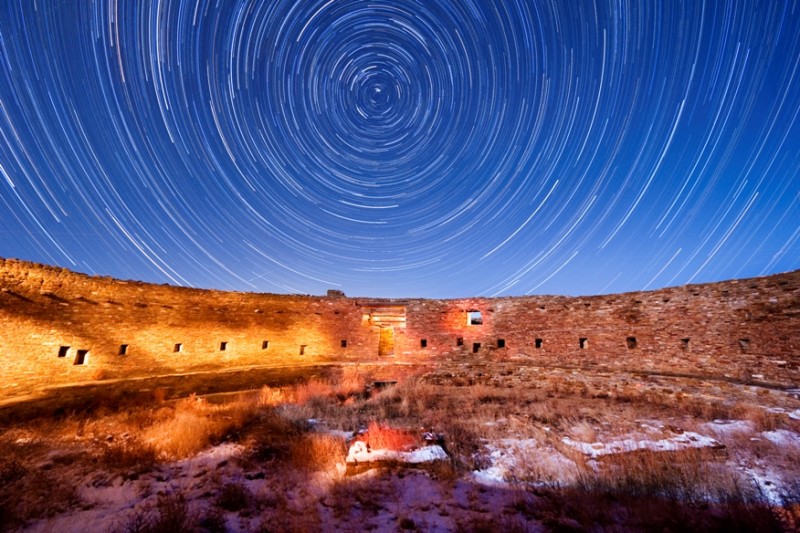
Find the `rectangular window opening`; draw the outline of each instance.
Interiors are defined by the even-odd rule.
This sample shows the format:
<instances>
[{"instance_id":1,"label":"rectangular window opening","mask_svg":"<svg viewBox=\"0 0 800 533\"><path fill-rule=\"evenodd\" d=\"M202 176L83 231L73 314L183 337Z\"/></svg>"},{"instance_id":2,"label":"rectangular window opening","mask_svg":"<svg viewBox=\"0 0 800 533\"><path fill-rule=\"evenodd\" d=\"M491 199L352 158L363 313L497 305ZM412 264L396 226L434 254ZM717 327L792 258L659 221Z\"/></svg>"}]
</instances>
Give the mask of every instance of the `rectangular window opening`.
<instances>
[{"instance_id":1,"label":"rectangular window opening","mask_svg":"<svg viewBox=\"0 0 800 533\"><path fill-rule=\"evenodd\" d=\"M67 356L70 348L69 346L61 346L59 349L58 356L59 358L63 358Z\"/></svg>"},{"instance_id":2,"label":"rectangular window opening","mask_svg":"<svg viewBox=\"0 0 800 533\"><path fill-rule=\"evenodd\" d=\"M497 348L500 349L506 348L505 347L505 339L497 339Z\"/></svg>"},{"instance_id":3,"label":"rectangular window opening","mask_svg":"<svg viewBox=\"0 0 800 533\"><path fill-rule=\"evenodd\" d=\"M427 339L421 339L420 342L420 348L427 348Z\"/></svg>"},{"instance_id":4,"label":"rectangular window opening","mask_svg":"<svg viewBox=\"0 0 800 533\"><path fill-rule=\"evenodd\" d=\"M265 350L269 348L269 342L268 340L264 340L263 342L262 340L262 350Z\"/></svg>"},{"instance_id":5,"label":"rectangular window opening","mask_svg":"<svg viewBox=\"0 0 800 533\"><path fill-rule=\"evenodd\" d=\"M482 313L476 310L472 310L467 313L468 321L468 325L482 325L483 323L482 317Z\"/></svg>"},{"instance_id":6,"label":"rectangular window opening","mask_svg":"<svg viewBox=\"0 0 800 533\"><path fill-rule=\"evenodd\" d=\"M636 337L627 337L626 342L627 348L630 349L635 349L637 346L637 341Z\"/></svg>"},{"instance_id":7,"label":"rectangular window opening","mask_svg":"<svg viewBox=\"0 0 800 533\"><path fill-rule=\"evenodd\" d=\"M341 348L346 348L347 346L347 341L346 339L342 339L340 344Z\"/></svg>"},{"instance_id":8,"label":"rectangular window opening","mask_svg":"<svg viewBox=\"0 0 800 533\"><path fill-rule=\"evenodd\" d=\"M464 344L464 340L462 337L458 337L456 340L456 345L459 346L463 346Z\"/></svg>"},{"instance_id":9,"label":"rectangular window opening","mask_svg":"<svg viewBox=\"0 0 800 533\"><path fill-rule=\"evenodd\" d=\"M225 351L227 350L228 342L226 341L222 341L220 344L219 350L221 351Z\"/></svg>"},{"instance_id":10,"label":"rectangular window opening","mask_svg":"<svg viewBox=\"0 0 800 533\"><path fill-rule=\"evenodd\" d=\"M586 338L579 338L579 343L580 349L586 349L588 345L588 339Z\"/></svg>"},{"instance_id":11,"label":"rectangular window opening","mask_svg":"<svg viewBox=\"0 0 800 533\"><path fill-rule=\"evenodd\" d=\"M300 345L300 350L299 354L302 355L306 354L305 353L305 350L307 346L308 345Z\"/></svg>"},{"instance_id":12,"label":"rectangular window opening","mask_svg":"<svg viewBox=\"0 0 800 533\"><path fill-rule=\"evenodd\" d=\"M472 353L478 353L479 349L480 351L481 343L473 343L472 349Z\"/></svg>"},{"instance_id":13,"label":"rectangular window opening","mask_svg":"<svg viewBox=\"0 0 800 533\"><path fill-rule=\"evenodd\" d=\"M541 349L543 344L543 340L540 338L536 338L535 341L535 348L537 349Z\"/></svg>"},{"instance_id":14,"label":"rectangular window opening","mask_svg":"<svg viewBox=\"0 0 800 533\"><path fill-rule=\"evenodd\" d=\"M174 347L173 351L176 353L182 352L183 350L183 344L181 343L176 343L175 345L174 343Z\"/></svg>"},{"instance_id":15,"label":"rectangular window opening","mask_svg":"<svg viewBox=\"0 0 800 533\"><path fill-rule=\"evenodd\" d=\"M690 338L682 338L681 341L681 348L685 350L689 348L690 344Z\"/></svg>"},{"instance_id":16,"label":"rectangular window opening","mask_svg":"<svg viewBox=\"0 0 800 533\"><path fill-rule=\"evenodd\" d=\"M76 365L84 365L86 361L88 353L88 350L77 350L75 359L73 364Z\"/></svg>"},{"instance_id":17,"label":"rectangular window opening","mask_svg":"<svg viewBox=\"0 0 800 533\"><path fill-rule=\"evenodd\" d=\"M740 338L738 342L740 348L742 352L745 352L749 349L750 345L750 339L746 338Z\"/></svg>"},{"instance_id":18,"label":"rectangular window opening","mask_svg":"<svg viewBox=\"0 0 800 533\"><path fill-rule=\"evenodd\" d=\"M129 345L127 344L121 344L119 350L119 355L124 356L122 355L127 355Z\"/></svg>"}]
</instances>

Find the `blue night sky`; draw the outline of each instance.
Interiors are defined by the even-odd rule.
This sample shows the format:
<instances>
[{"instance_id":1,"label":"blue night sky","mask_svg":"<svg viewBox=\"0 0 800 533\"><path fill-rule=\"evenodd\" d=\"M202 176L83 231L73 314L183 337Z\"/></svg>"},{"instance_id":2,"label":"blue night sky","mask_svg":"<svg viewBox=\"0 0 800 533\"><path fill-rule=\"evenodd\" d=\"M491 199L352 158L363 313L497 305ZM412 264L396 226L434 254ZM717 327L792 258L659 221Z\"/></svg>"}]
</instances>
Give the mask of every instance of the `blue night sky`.
<instances>
[{"instance_id":1,"label":"blue night sky","mask_svg":"<svg viewBox=\"0 0 800 533\"><path fill-rule=\"evenodd\" d=\"M328 0L146 0L4 0L0 8L0 254L114 277L207 288L321 294L331 287L351 295L443 297L537 294L598 294L762 275L800 268L800 3L793 1Z\"/></svg>"}]
</instances>

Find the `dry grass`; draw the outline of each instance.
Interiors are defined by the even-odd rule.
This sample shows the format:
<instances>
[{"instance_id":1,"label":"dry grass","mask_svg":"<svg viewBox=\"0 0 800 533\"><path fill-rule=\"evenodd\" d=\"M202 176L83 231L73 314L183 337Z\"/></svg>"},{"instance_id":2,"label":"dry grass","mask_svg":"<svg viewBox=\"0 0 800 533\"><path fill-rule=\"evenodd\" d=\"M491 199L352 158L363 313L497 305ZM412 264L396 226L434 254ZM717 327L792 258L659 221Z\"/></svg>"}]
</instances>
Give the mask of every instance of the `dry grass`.
<instances>
[{"instance_id":1,"label":"dry grass","mask_svg":"<svg viewBox=\"0 0 800 533\"><path fill-rule=\"evenodd\" d=\"M338 465L343 465L346 453L345 441L341 438L325 434L309 433L292 442L289 453L291 463L295 468L312 471L334 471Z\"/></svg>"},{"instance_id":2,"label":"dry grass","mask_svg":"<svg viewBox=\"0 0 800 533\"><path fill-rule=\"evenodd\" d=\"M228 512L237 512L250 506L253 498L253 496L247 487L240 482L225 483L220 489L216 497L215 502L216 506Z\"/></svg>"},{"instance_id":3,"label":"dry grass","mask_svg":"<svg viewBox=\"0 0 800 533\"><path fill-rule=\"evenodd\" d=\"M210 404L202 399L193 396L177 402L171 416L152 425L143 431L143 441L153 446L163 458L174 459L187 457L218 441L224 436L239 431L254 418L257 412L257 405L254 401L240 400L221 405Z\"/></svg>"},{"instance_id":4,"label":"dry grass","mask_svg":"<svg viewBox=\"0 0 800 533\"><path fill-rule=\"evenodd\" d=\"M688 502L694 502L723 499L744 496L745 481L734 475L715 460L711 451L690 449L679 452L665 453L661 452L643 451L609 456L595 468L585 467L578 479L578 484L584 491L613 495L623 495L636 498L663 498Z\"/></svg>"},{"instance_id":5,"label":"dry grass","mask_svg":"<svg viewBox=\"0 0 800 533\"><path fill-rule=\"evenodd\" d=\"M358 440L364 441L370 449L382 449L400 451L407 451L416 448L422 444L421 438L418 432L394 428L373 421L370 422L366 432L358 437Z\"/></svg>"},{"instance_id":6,"label":"dry grass","mask_svg":"<svg viewBox=\"0 0 800 533\"><path fill-rule=\"evenodd\" d=\"M176 492L159 494L155 503L139 506L120 523L115 526L115 530L127 533L189 533L197 531L199 519L190 512L188 504L183 492Z\"/></svg>"},{"instance_id":7,"label":"dry grass","mask_svg":"<svg viewBox=\"0 0 800 533\"><path fill-rule=\"evenodd\" d=\"M516 470L508 477L520 502L503 523L512 531L533 519L553 529L613 529L623 523L630 529L677 528L681 520L697 530L733 527L736 519L752 530L769 530L775 524L768 508L756 502L764 496L732 464L771 465L788 480L800 478L800 450L772 444L760 432L784 429L800 432L800 424L745 397L718 386L715 399L670 381L669 388L656 379L592 380L579 374L533 372L527 375L509 366L502 372L462 371L407 378L394 387L368 394L369 374L355 366L292 386L264 387L249 394L212 401L194 397L176 401L156 401L147 405L115 407L110 403L89 413L39 420L0 433L0 529L16 527L38 517L54 515L81 504L73 486L58 479L64 469L79 465L86 472L102 468L128 479L144 475L162 461L186 458L221 440L237 442L246 450L232 461L245 471L270 477L270 491L252 491L240 482L219 482L211 488L206 512L193 515L182 493L165 495L133 512L119 527L121 531L223 530L225 512L251 517L251 527L271 530L277 523L287 530L320 529L322 522L321 508L347 523L353 514L367 518L386 512L398 496L392 492L390 477L380 482L342 478L345 439L325 433L324 428L351 431L367 428L361 438L372 448L405 449L420 445L420 428L440 434L452 462L437 464L429 475L452 489L458 479L490 465L486 445L499 439L533 439L556 458L561 450L578 464L567 473L558 461L547 465L537 451L516 450ZM705 422L717 419L752 421L752 430L719 436L727 446L727 456L697 449L673 453L638 452L611 456L595 464L560 442L564 435L586 443L628 437L655 439L684 428L702 433ZM328 492L314 497L302 490L318 472L333 485ZM782 513L796 521L800 487ZM409 513L397 518L411 530L421 523ZM642 427L650 421L664 423L662 432ZM47 460L48 469L40 473L36 467ZM473 530L483 529L478 519Z\"/></svg>"}]
</instances>

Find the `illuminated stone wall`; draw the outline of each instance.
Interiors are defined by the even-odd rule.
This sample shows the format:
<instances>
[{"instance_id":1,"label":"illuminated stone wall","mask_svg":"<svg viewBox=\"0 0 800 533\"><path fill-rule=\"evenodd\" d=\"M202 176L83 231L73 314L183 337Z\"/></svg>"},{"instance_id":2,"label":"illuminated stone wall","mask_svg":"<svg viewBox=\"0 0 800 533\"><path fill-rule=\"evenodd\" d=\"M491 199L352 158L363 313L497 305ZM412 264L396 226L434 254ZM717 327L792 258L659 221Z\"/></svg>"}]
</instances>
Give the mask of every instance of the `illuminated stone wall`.
<instances>
[{"instance_id":1,"label":"illuminated stone wall","mask_svg":"<svg viewBox=\"0 0 800 533\"><path fill-rule=\"evenodd\" d=\"M646 292L592 297L532 297L448 300L387 300L343 297L333 291L329 296L296 296L208 291L94 277L20 261L0 260L0 397L23 395L40 386L95 380L210 370L227 367L255 365L294 365L336 361L468 360L474 358L521 359L543 364L668 372L761 380L790 385L800 382L800 271L776 276Z\"/></svg>"}]
</instances>

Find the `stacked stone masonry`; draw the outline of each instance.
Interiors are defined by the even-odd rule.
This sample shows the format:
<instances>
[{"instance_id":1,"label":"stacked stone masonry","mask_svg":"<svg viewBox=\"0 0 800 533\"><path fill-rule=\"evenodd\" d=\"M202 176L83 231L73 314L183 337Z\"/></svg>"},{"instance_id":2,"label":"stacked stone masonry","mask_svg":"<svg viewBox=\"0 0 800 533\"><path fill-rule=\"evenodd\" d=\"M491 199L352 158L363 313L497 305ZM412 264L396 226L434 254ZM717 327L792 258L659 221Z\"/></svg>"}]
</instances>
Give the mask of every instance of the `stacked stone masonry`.
<instances>
[{"instance_id":1,"label":"stacked stone masonry","mask_svg":"<svg viewBox=\"0 0 800 533\"><path fill-rule=\"evenodd\" d=\"M796 387L800 381L800 271L759 278L669 288L656 291L585 297L544 296L439 300L413 299L402 300L350 298L335 290L324 296L277 295L193 289L94 277L22 261L0 259L0 397L23 395L39 387L85 381L182 373L252 365L292 365L333 362L469 360L475 358L525 361L545 365L658 372L762 382Z\"/></svg>"}]
</instances>

